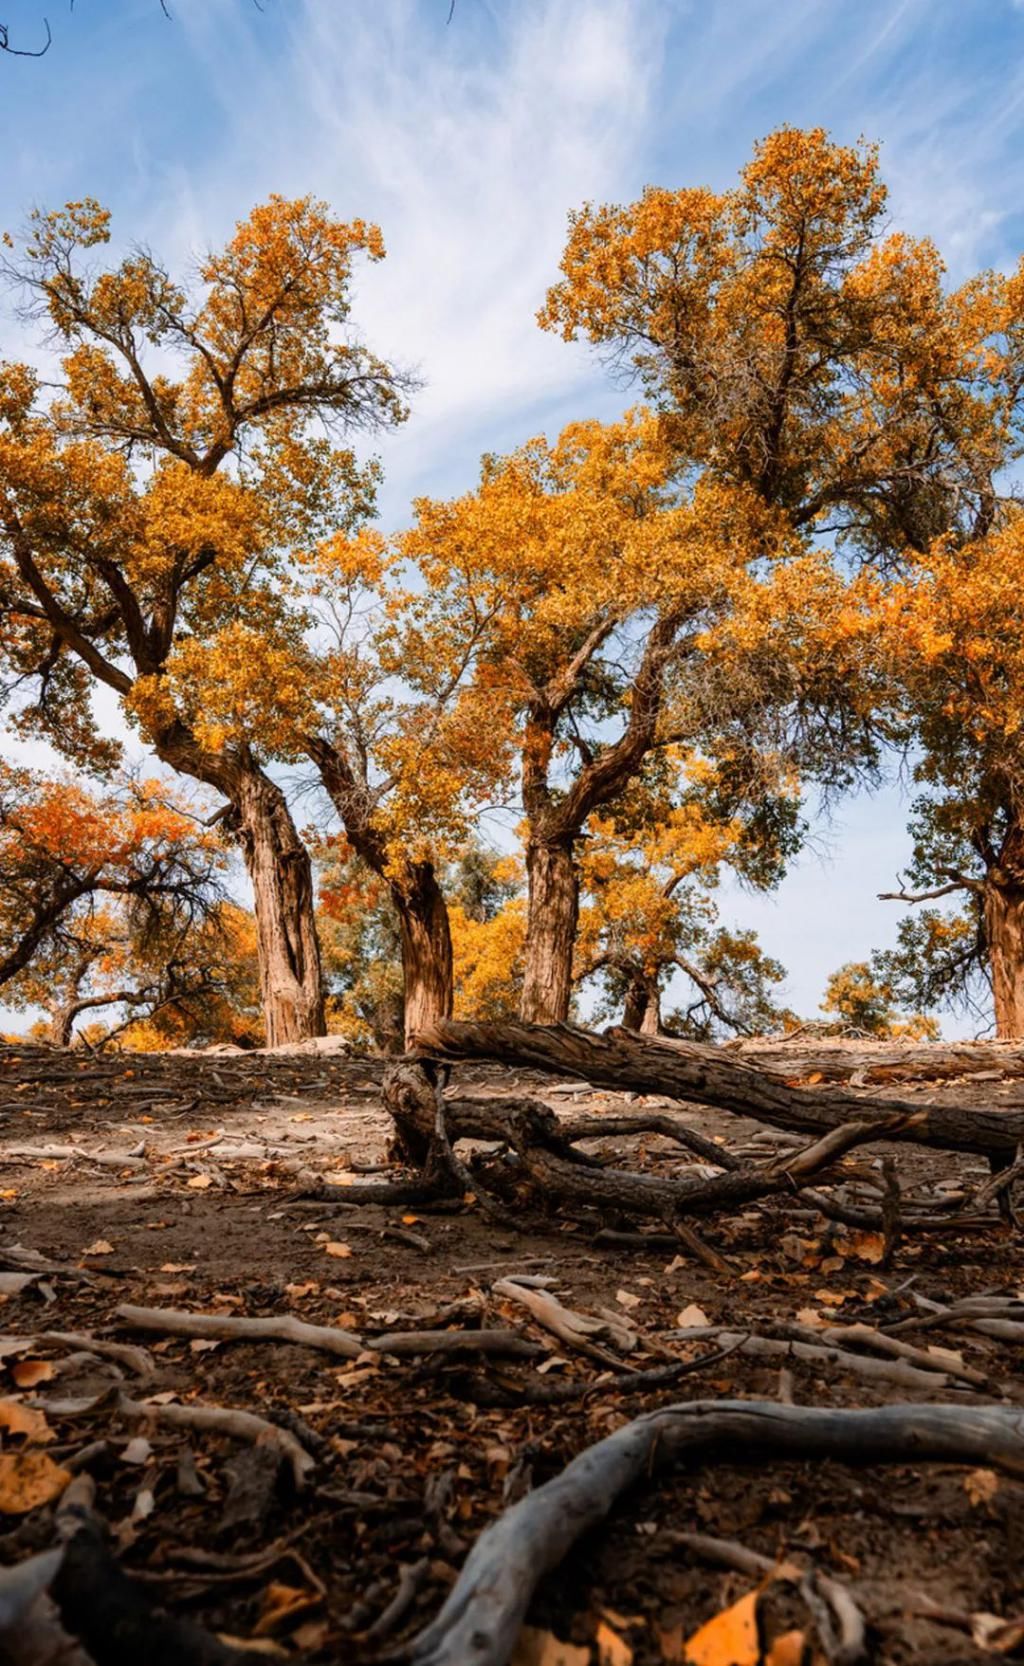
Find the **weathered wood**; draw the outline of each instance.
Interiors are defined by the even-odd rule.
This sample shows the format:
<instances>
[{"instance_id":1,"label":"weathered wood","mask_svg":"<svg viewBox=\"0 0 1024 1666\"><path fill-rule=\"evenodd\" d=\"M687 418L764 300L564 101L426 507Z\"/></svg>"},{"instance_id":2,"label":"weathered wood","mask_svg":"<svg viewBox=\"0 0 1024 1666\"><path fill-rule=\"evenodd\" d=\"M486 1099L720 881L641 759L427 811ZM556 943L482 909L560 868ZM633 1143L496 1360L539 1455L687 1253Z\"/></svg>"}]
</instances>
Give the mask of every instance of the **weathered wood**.
<instances>
[{"instance_id":1,"label":"weathered wood","mask_svg":"<svg viewBox=\"0 0 1024 1666\"><path fill-rule=\"evenodd\" d=\"M838 1410L750 1401L696 1401L642 1415L581 1453L559 1475L526 1496L482 1532L438 1616L402 1654L416 1666L507 1666L535 1588L543 1574L557 1566L577 1539L601 1522L628 1487L676 1464L722 1461L733 1463L778 1459L829 1460L858 1464L944 1462L977 1464L1024 1476L1024 1421L1017 1409L968 1406L891 1406L869 1410Z\"/></svg>"},{"instance_id":2,"label":"weathered wood","mask_svg":"<svg viewBox=\"0 0 1024 1666\"><path fill-rule=\"evenodd\" d=\"M910 1140L933 1147L985 1155L1013 1154L1024 1137L1024 1112L913 1104L895 1099L867 1099L848 1089L794 1087L774 1073L744 1062L714 1045L662 1041L615 1029L599 1034L568 1025L539 1026L513 1022L477 1023L446 1021L419 1033L418 1049L436 1060L485 1059L586 1079L595 1085L701 1103L787 1130L821 1135L849 1122L875 1120L880 1124L913 1110L913 1122L901 1130L887 1132L885 1138Z\"/></svg>"},{"instance_id":3,"label":"weathered wood","mask_svg":"<svg viewBox=\"0 0 1024 1666\"><path fill-rule=\"evenodd\" d=\"M724 1055L765 1068L792 1080L816 1076L824 1080L840 1082L858 1078L854 1085L923 1080L944 1081L990 1073L1014 1080L1024 1077L1024 1045L1007 1041L910 1042L906 1041L822 1039L794 1041L783 1036L728 1042ZM664 1045L675 1046L673 1038L661 1036Z\"/></svg>"}]
</instances>

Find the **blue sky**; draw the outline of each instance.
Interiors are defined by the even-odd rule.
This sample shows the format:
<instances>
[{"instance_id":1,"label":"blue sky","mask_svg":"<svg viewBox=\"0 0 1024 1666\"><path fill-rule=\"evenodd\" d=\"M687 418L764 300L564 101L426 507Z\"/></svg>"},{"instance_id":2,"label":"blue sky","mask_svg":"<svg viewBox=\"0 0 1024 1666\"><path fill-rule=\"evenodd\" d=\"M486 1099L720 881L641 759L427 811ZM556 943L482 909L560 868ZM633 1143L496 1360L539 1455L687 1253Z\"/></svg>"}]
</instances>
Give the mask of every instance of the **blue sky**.
<instances>
[{"instance_id":1,"label":"blue sky","mask_svg":"<svg viewBox=\"0 0 1024 1666\"><path fill-rule=\"evenodd\" d=\"M272 191L324 196L339 214L380 221L389 259L360 275L355 318L373 347L419 371L425 382L408 425L384 444L383 521L401 525L416 492L451 493L473 482L478 457L580 416L612 417L629 399L588 351L538 331L533 316L556 272L568 210L586 200L630 200L648 183L729 185L757 139L779 124L825 125L842 141L863 135L882 142L893 224L935 239L956 282L981 266L1013 264L1024 244L1024 6L1003 0L462 0L419 0L261 0L168 0L171 22L148 0L4 0L11 43L35 44L49 16L54 45L41 60L0 58L0 228L18 228L29 208L93 194L113 209L115 240L148 242L174 266L226 236L235 220ZM811 1014L831 968L892 942L898 911L874 896L891 885L908 854L905 801L895 789L845 804L770 900L723 893L723 916L758 928L768 949L790 968L789 1002ZM9 311L0 313L0 351L26 353L25 332Z\"/></svg>"}]
</instances>

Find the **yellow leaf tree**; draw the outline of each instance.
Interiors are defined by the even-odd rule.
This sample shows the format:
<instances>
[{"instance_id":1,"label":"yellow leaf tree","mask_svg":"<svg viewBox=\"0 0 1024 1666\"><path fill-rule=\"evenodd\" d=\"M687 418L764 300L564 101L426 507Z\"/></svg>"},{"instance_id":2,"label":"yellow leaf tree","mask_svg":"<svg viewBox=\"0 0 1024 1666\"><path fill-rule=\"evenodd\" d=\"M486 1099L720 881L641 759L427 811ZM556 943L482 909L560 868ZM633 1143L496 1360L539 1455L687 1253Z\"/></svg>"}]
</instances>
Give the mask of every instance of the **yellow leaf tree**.
<instances>
[{"instance_id":1,"label":"yellow leaf tree","mask_svg":"<svg viewBox=\"0 0 1024 1666\"><path fill-rule=\"evenodd\" d=\"M115 267L91 264L109 236L108 215L92 200L33 217L24 244L10 259L8 273L48 324L61 353L49 383L19 363L0 367L0 599L3 657L12 684L37 690L19 721L85 765L109 764L110 754L92 727L88 705L93 685L108 687L164 763L224 794L252 884L268 1042L274 1044L323 1031L324 1018L309 857L296 831L283 793L266 769L276 737L251 730L224 735L208 715L206 693L224 678L275 679L285 718L303 696L290 673L303 624L289 554L335 527L353 525L371 506L376 471L357 465L345 436L402 420L402 380L352 336L349 291L353 261L384 255L378 228L359 221L340 222L320 202L273 198L242 221L224 248L201 261L195 286L180 286L148 251L133 250Z\"/></svg>"}]
</instances>

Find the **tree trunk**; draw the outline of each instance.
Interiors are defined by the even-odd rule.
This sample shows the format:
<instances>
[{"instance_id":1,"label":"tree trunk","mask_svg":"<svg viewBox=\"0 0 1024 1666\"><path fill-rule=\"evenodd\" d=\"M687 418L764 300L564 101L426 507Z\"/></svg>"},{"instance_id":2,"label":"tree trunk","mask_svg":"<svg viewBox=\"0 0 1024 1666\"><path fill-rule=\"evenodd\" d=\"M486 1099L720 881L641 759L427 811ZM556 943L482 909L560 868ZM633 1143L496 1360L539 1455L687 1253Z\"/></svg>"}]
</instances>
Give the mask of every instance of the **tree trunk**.
<instances>
[{"instance_id":1,"label":"tree trunk","mask_svg":"<svg viewBox=\"0 0 1024 1666\"><path fill-rule=\"evenodd\" d=\"M528 905L524 976L520 1013L523 1021L540 1024L563 1023L569 1016L572 988L572 964L578 920L579 880L574 859L574 838L550 842L531 842L527 848Z\"/></svg>"},{"instance_id":2,"label":"tree trunk","mask_svg":"<svg viewBox=\"0 0 1024 1666\"><path fill-rule=\"evenodd\" d=\"M319 947L314 916L314 892L310 857L297 832L281 789L260 770L254 767L241 774L231 795L242 850L253 891L267 1047L272 1047L325 1034L326 1030Z\"/></svg>"},{"instance_id":3,"label":"tree trunk","mask_svg":"<svg viewBox=\"0 0 1024 1666\"><path fill-rule=\"evenodd\" d=\"M1024 1037L1024 885L996 883L990 875L986 881L984 895L984 918L990 965L997 1037L1002 1040Z\"/></svg>"},{"instance_id":4,"label":"tree trunk","mask_svg":"<svg viewBox=\"0 0 1024 1666\"><path fill-rule=\"evenodd\" d=\"M661 1030L660 990L658 984L639 974L632 978L627 990L624 1006L622 1025L624 1029L655 1037L659 1035Z\"/></svg>"},{"instance_id":5,"label":"tree trunk","mask_svg":"<svg viewBox=\"0 0 1024 1666\"><path fill-rule=\"evenodd\" d=\"M453 973L452 948L447 908L431 862L413 864L408 876L390 882L391 895L399 917L404 985L404 1022L406 1045L415 1032L451 1016L453 1008Z\"/></svg>"},{"instance_id":6,"label":"tree trunk","mask_svg":"<svg viewBox=\"0 0 1024 1666\"><path fill-rule=\"evenodd\" d=\"M204 748L185 724L176 719L154 739L158 757L169 766L222 792L231 805L230 823L236 832L253 892L266 1045L271 1047L325 1035L326 1021L310 856L297 832L282 789L258 766L247 746L218 752Z\"/></svg>"}]
</instances>

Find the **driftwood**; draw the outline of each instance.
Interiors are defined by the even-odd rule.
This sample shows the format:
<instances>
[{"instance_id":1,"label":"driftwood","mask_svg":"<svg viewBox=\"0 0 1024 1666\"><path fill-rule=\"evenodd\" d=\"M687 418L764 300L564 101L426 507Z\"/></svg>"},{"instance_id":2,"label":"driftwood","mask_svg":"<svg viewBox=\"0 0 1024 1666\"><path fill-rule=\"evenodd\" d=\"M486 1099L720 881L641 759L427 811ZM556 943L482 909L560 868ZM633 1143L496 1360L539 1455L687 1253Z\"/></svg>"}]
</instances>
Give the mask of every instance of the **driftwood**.
<instances>
[{"instance_id":1,"label":"driftwood","mask_svg":"<svg viewBox=\"0 0 1024 1666\"><path fill-rule=\"evenodd\" d=\"M925 1080L946 1081L967 1077L1019 1079L1024 1076L1024 1048L1018 1042L1002 1041L965 1042L910 1042L819 1040L798 1042L782 1035L778 1040L761 1038L728 1043L727 1055L772 1071L791 1079L815 1076L827 1081L846 1081L857 1078L853 1085ZM663 1042L674 1047L677 1043L667 1036Z\"/></svg>"},{"instance_id":2,"label":"driftwood","mask_svg":"<svg viewBox=\"0 0 1024 1666\"><path fill-rule=\"evenodd\" d=\"M226 1435L257 1445L270 1446L289 1464L297 1488L301 1489L315 1467L313 1458L290 1431L253 1413L237 1409L196 1404L180 1405L136 1401L119 1392L116 1403L119 1414L128 1420Z\"/></svg>"},{"instance_id":3,"label":"driftwood","mask_svg":"<svg viewBox=\"0 0 1024 1666\"><path fill-rule=\"evenodd\" d=\"M115 1311L128 1328L170 1335L229 1341L276 1341L301 1345L353 1360L367 1350L400 1356L440 1353L475 1352L510 1358L533 1358L542 1350L514 1331L505 1329L408 1331L385 1333L365 1340L341 1328L312 1325L291 1315L269 1318L246 1318L164 1309L150 1309L124 1304Z\"/></svg>"},{"instance_id":4,"label":"driftwood","mask_svg":"<svg viewBox=\"0 0 1024 1666\"><path fill-rule=\"evenodd\" d=\"M884 1123L915 1113L903 1130L889 1128L880 1138L909 1140L941 1149L961 1151L1011 1161L1024 1138L1024 1112L945 1106L912 1106L898 1100L866 1099L846 1088L794 1087L776 1073L741 1061L721 1048L711 1045L653 1040L618 1028L598 1034L565 1024L542 1026L516 1022L482 1023L442 1021L416 1036L417 1048L434 1060L484 1059L586 1079L593 1085L705 1104L785 1130L821 1136L853 1121Z\"/></svg>"},{"instance_id":5,"label":"driftwood","mask_svg":"<svg viewBox=\"0 0 1024 1666\"><path fill-rule=\"evenodd\" d=\"M632 1485L681 1462L829 1459L855 1464L914 1463L929 1460L996 1467L1016 1476L1024 1475L1024 1418L1016 1409L964 1406L893 1406L870 1410L839 1410L785 1406L770 1402L698 1401L645 1414L583 1452L556 1477L527 1495L481 1534L436 1619L403 1652L403 1658L421 1666L507 1666L534 1590L543 1574L556 1567L577 1539L605 1518L619 1497Z\"/></svg>"},{"instance_id":6,"label":"driftwood","mask_svg":"<svg viewBox=\"0 0 1024 1666\"><path fill-rule=\"evenodd\" d=\"M870 1103L852 1100L861 1116L826 1127L807 1147L788 1149L760 1164L742 1161L723 1148L705 1141L719 1166L715 1173L704 1163L675 1178L608 1168L573 1150L573 1140L593 1137L601 1118L563 1126L550 1108L537 1100L440 1098L431 1069L422 1062L405 1059L386 1072L383 1087L384 1103L394 1119L401 1149L421 1152L429 1175L440 1102L448 1147L465 1138L507 1146L518 1160L518 1173L545 1199L666 1218L740 1206L777 1194L790 1195L799 1190L821 1211L853 1226L877 1229L885 1225L883 1210L849 1205L805 1188L812 1177L822 1176L853 1147L926 1126L927 1111L904 1104L877 1118ZM440 1030L489 1034L494 1029L544 1037L566 1033L589 1043L586 1032L526 1025L443 1025ZM350 1201L354 1188L318 1187L317 1198ZM639 1132L653 1120L640 1115L631 1131ZM451 1174L447 1155L440 1169L443 1179ZM613 1119L616 1128L622 1128L624 1119Z\"/></svg>"}]
</instances>

